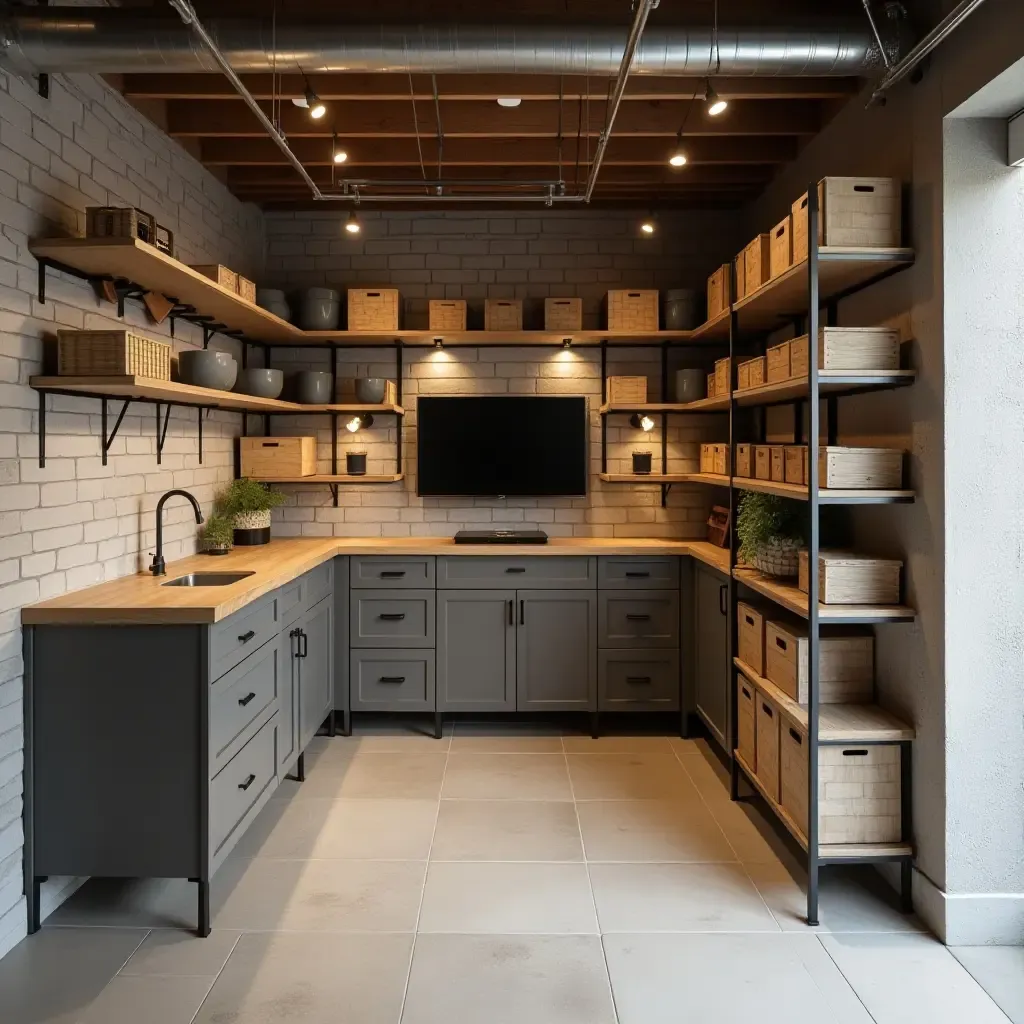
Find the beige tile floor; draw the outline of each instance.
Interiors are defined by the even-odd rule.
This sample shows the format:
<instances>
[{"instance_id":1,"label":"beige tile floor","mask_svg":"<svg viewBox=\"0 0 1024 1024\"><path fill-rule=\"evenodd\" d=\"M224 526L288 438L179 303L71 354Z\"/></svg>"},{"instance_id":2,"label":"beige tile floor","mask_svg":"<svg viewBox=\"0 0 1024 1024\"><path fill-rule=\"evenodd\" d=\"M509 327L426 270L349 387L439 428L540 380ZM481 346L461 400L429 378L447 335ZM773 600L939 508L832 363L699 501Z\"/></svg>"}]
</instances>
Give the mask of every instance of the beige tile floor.
<instances>
[{"instance_id":1,"label":"beige tile floor","mask_svg":"<svg viewBox=\"0 0 1024 1024\"><path fill-rule=\"evenodd\" d=\"M1024 950L948 950L895 910L870 869L836 871L823 876L821 928L805 926L800 868L754 803L732 804L721 766L703 743L658 736L614 736L595 741L550 727L458 724L440 742L396 723L370 724L352 738L317 739L308 757L308 780L283 785L213 882L214 933L206 940L193 939L194 889L187 882L91 881L0 963L0 1020L5 1024L657 1024L688 1022L783 1024L1024 1023Z\"/></svg>"}]
</instances>

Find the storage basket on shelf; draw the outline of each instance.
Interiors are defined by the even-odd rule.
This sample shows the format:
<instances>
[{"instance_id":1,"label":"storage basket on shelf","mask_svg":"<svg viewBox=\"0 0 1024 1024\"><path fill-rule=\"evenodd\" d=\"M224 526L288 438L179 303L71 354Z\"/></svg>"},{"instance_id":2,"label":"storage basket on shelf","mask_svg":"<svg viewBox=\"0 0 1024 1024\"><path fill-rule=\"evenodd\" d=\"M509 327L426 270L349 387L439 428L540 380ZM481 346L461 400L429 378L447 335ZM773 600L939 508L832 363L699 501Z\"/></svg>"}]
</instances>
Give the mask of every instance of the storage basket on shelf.
<instances>
[{"instance_id":1,"label":"storage basket on shelf","mask_svg":"<svg viewBox=\"0 0 1024 1024\"><path fill-rule=\"evenodd\" d=\"M770 248L769 259L770 265L769 278L774 279L790 268L794 262L792 223L792 217L788 216L773 228L770 234Z\"/></svg>"},{"instance_id":2,"label":"storage basket on shelf","mask_svg":"<svg viewBox=\"0 0 1024 1024\"><path fill-rule=\"evenodd\" d=\"M519 299L485 299L485 331L512 331L517 332L523 330L523 302Z\"/></svg>"},{"instance_id":3,"label":"storage basket on shelf","mask_svg":"<svg viewBox=\"0 0 1024 1024\"><path fill-rule=\"evenodd\" d=\"M765 626L768 607L753 602L739 601L737 605L737 656L758 675L764 675L765 650Z\"/></svg>"},{"instance_id":4,"label":"storage basket on shelf","mask_svg":"<svg viewBox=\"0 0 1024 1024\"><path fill-rule=\"evenodd\" d=\"M544 304L544 320L545 330L552 331L560 330L571 331L577 331L582 330L583 313L582 308L582 298L546 298Z\"/></svg>"},{"instance_id":5,"label":"storage basket on shelf","mask_svg":"<svg viewBox=\"0 0 1024 1024\"><path fill-rule=\"evenodd\" d=\"M723 312L732 304L731 270L732 264L725 264L716 270L708 277L707 286L707 312L708 320L712 320Z\"/></svg>"},{"instance_id":6,"label":"storage basket on shelf","mask_svg":"<svg viewBox=\"0 0 1024 1024\"><path fill-rule=\"evenodd\" d=\"M612 404L631 404L642 405L647 403L647 378L643 376L608 376L607 381L607 390L608 402Z\"/></svg>"},{"instance_id":7,"label":"storage basket on shelf","mask_svg":"<svg viewBox=\"0 0 1024 1024\"><path fill-rule=\"evenodd\" d=\"M609 331L657 332L659 328L659 294L657 290L610 290L607 294L607 322Z\"/></svg>"},{"instance_id":8,"label":"storage basket on shelf","mask_svg":"<svg viewBox=\"0 0 1024 1024\"><path fill-rule=\"evenodd\" d=\"M756 777L772 800L778 803L780 798L780 730L781 714L779 708L770 698L758 691L756 695L755 710L756 723L755 727L757 758Z\"/></svg>"},{"instance_id":9,"label":"storage basket on shelf","mask_svg":"<svg viewBox=\"0 0 1024 1024\"><path fill-rule=\"evenodd\" d=\"M898 370L900 365L900 334L897 329L884 327L852 328L824 327L819 330L819 342L818 353L820 370L845 371L875 371ZM806 376L809 372L808 336L804 335L790 341L790 374L795 377Z\"/></svg>"},{"instance_id":10,"label":"storage basket on shelf","mask_svg":"<svg viewBox=\"0 0 1024 1024\"><path fill-rule=\"evenodd\" d=\"M399 329L399 293L397 289L382 288L380 289L349 289L347 293L347 326L349 331L386 331Z\"/></svg>"},{"instance_id":11,"label":"storage basket on shelf","mask_svg":"<svg viewBox=\"0 0 1024 1024\"><path fill-rule=\"evenodd\" d=\"M716 445L711 443L704 443L700 445L699 472L704 473L714 473L715 461L715 453Z\"/></svg>"},{"instance_id":12,"label":"storage basket on shelf","mask_svg":"<svg viewBox=\"0 0 1024 1024\"><path fill-rule=\"evenodd\" d=\"M753 445L753 467L754 471L753 475L756 479L761 480L770 481L771 477L771 447L767 445Z\"/></svg>"},{"instance_id":13,"label":"storage basket on shelf","mask_svg":"<svg viewBox=\"0 0 1024 1024\"><path fill-rule=\"evenodd\" d=\"M792 376L791 369L791 343L787 341L767 348L765 360L766 360L765 377L766 383L775 383L787 380Z\"/></svg>"},{"instance_id":14,"label":"storage basket on shelf","mask_svg":"<svg viewBox=\"0 0 1024 1024\"><path fill-rule=\"evenodd\" d=\"M59 330L57 334L58 342L58 374L64 376L111 376L132 375L167 381L171 380L171 346L128 330L85 331L81 330Z\"/></svg>"},{"instance_id":15,"label":"storage basket on shelf","mask_svg":"<svg viewBox=\"0 0 1024 1024\"><path fill-rule=\"evenodd\" d=\"M153 215L134 207L103 207L86 207L86 238L134 238L152 245L169 256L174 256L173 232L158 223Z\"/></svg>"},{"instance_id":16,"label":"storage basket on shelf","mask_svg":"<svg viewBox=\"0 0 1024 1024\"><path fill-rule=\"evenodd\" d=\"M899 603L900 581L902 562L898 560L879 558L844 551L820 550L818 567L819 601L824 604L866 604L895 605ZM809 587L808 554L806 549L799 552L799 589L806 593Z\"/></svg>"},{"instance_id":17,"label":"storage basket on shelf","mask_svg":"<svg viewBox=\"0 0 1024 1024\"><path fill-rule=\"evenodd\" d=\"M428 308L429 330L462 332L467 330L467 301L462 299L431 299Z\"/></svg>"},{"instance_id":18,"label":"storage basket on shelf","mask_svg":"<svg viewBox=\"0 0 1024 1024\"><path fill-rule=\"evenodd\" d=\"M899 247L901 243L901 183L892 178L827 177L818 183L819 215L818 243L823 246L874 247ZM807 257L808 198L806 193L792 205L794 262L799 262Z\"/></svg>"},{"instance_id":19,"label":"storage basket on shelf","mask_svg":"<svg viewBox=\"0 0 1024 1024\"><path fill-rule=\"evenodd\" d=\"M256 287L255 283L239 274L236 278L237 293L244 300L251 303L255 303L256 297Z\"/></svg>"},{"instance_id":20,"label":"storage basket on shelf","mask_svg":"<svg viewBox=\"0 0 1024 1024\"><path fill-rule=\"evenodd\" d=\"M311 436L286 437L268 436L252 436L239 438L241 476L250 479L265 480L316 475L316 438Z\"/></svg>"},{"instance_id":21,"label":"storage basket on shelf","mask_svg":"<svg viewBox=\"0 0 1024 1024\"><path fill-rule=\"evenodd\" d=\"M807 454L807 445L792 445L785 448L784 482L792 484L804 484L808 482L806 474ZM819 480L819 486L824 486Z\"/></svg>"},{"instance_id":22,"label":"storage basket on shelf","mask_svg":"<svg viewBox=\"0 0 1024 1024\"><path fill-rule=\"evenodd\" d=\"M715 395L727 395L731 392L732 361L731 357L724 357L715 361Z\"/></svg>"},{"instance_id":23,"label":"storage basket on shelf","mask_svg":"<svg viewBox=\"0 0 1024 1024\"><path fill-rule=\"evenodd\" d=\"M237 294L238 290L238 276L236 272L225 266L217 264L204 264L202 265L189 265L192 270L213 281L222 287Z\"/></svg>"},{"instance_id":24,"label":"storage basket on shelf","mask_svg":"<svg viewBox=\"0 0 1024 1024\"><path fill-rule=\"evenodd\" d=\"M902 486L903 466L903 452L897 449L863 448L840 446L826 446L819 449L819 485L823 488L846 489L898 489ZM806 479L806 453L804 459L804 483Z\"/></svg>"},{"instance_id":25,"label":"storage basket on shelf","mask_svg":"<svg viewBox=\"0 0 1024 1024\"><path fill-rule=\"evenodd\" d=\"M753 684L740 675L737 678L737 704L738 750L740 757L750 770L756 774L756 725L757 695Z\"/></svg>"},{"instance_id":26,"label":"storage basket on shelf","mask_svg":"<svg viewBox=\"0 0 1024 1024\"><path fill-rule=\"evenodd\" d=\"M786 578L798 576L799 566L800 542L789 538L777 538L761 546L753 557L753 563L756 569L768 576Z\"/></svg>"},{"instance_id":27,"label":"storage basket on shelf","mask_svg":"<svg viewBox=\"0 0 1024 1024\"><path fill-rule=\"evenodd\" d=\"M768 282L770 275L770 264L771 236L768 232L759 235L743 250L743 278L744 282L743 291L744 296L752 294Z\"/></svg>"},{"instance_id":28,"label":"storage basket on shelf","mask_svg":"<svg viewBox=\"0 0 1024 1024\"><path fill-rule=\"evenodd\" d=\"M761 356L738 363L737 372L737 389L742 390L762 386L765 382L765 357Z\"/></svg>"},{"instance_id":29,"label":"storage basket on shelf","mask_svg":"<svg viewBox=\"0 0 1024 1024\"><path fill-rule=\"evenodd\" d=\"M822 703L866 703L872 700L874 673L874 638L870 633L838 627L821 627L819 641L819 698ZM781 689L787 696L801 704L808 703L810 682L808 657L809 647L807 623L776 619L766 622L764 632L764 668L761 674Z\"/></svg>"},{"instance_id":30,"label":"storage basket on shelf","mask_svg":"<svg viewBox=\"0 0 1024 1024\"><path fill-rule=\"evenodd\" d=\"M745 478L749 478L753 476L753 445L746 443L741 443L736 445L735 469L735 476Z\"/></svg>"}]
</instances>

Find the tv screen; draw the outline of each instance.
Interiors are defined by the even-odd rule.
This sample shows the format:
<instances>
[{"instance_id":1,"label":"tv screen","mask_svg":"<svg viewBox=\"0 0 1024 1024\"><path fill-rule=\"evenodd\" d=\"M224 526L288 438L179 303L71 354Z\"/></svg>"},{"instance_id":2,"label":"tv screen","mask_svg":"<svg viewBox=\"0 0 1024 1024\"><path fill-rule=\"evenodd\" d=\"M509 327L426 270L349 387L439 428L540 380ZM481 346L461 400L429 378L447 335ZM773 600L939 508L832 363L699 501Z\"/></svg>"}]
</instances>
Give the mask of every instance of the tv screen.
<instances>
[{"instance_id":1,"label":"tv screen","mask_svg":"<svg viewBox=\"0 0 1024 1024\"><path fill-rule=\"evenodd\" d=\"M492 397L420 397L417 404L418 494L425 496L579 496L587 493L588 459L588 428L585 397L496 396Z\"/></svg>"}]
</instances>

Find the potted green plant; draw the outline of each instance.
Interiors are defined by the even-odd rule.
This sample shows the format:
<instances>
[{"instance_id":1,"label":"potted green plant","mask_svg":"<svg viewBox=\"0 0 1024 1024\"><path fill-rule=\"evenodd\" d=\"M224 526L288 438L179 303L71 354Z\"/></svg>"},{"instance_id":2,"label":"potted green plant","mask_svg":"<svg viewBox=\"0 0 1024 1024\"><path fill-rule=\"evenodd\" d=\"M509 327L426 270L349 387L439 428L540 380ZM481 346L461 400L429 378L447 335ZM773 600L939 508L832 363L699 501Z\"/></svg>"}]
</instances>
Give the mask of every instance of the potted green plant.
<instances>
[{"instance_id":1,"label":"potted green plant","mask_svg":"<svg viewBox=\"0 0 1024 1024\"><path fill-rule=\"evenodd\" d=\"M253 545L269 543L270 538L271 510L285 502L285 496L254 480L242 478L232 482L217 503L217 514L230 519L233 524L235 545Z\"/></svg>"},{"instance_id":2,"label":"potted green plant","mask_svg":"<svg viewBox=\"0 0 1024 1024\"><path fill-rule=\"evenodd\" d=\"M202 547L205 553L212 555L226 555L230 550L233 540L234 523L232 519L222 515L212 515L207 519L202 534Z\"/></svg>"},{"instance_id":3,"label":"potted green plant","mask_svg":"<svg viewBox=\"0 0 1024 1024\"><path fill-rule=\"evenodd\" d=\"M804 545L804 510L799 502L760 492L746 492L741 500L737 520L737 536L740 543L739 555L742 560L769 576L788 577L798 576L798 552Z\"/></svg>"}]
</instances>

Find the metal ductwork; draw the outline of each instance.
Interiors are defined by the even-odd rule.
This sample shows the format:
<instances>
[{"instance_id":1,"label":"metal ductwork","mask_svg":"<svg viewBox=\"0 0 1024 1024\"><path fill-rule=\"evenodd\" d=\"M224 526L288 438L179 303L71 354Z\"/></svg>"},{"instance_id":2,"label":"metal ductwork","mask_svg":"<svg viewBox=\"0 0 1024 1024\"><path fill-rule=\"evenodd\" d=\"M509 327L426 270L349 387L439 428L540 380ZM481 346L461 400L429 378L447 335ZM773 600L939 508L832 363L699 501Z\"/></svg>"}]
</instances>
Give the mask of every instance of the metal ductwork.
<instances>
[{"instance_id":1,"label":"metal ductwork","mask_svg":"<svg viewBox=\"0 0 1024 1024\"><path fill-rule=\"evenodd\" d=\"M372 26L331 24L278 24L275 31L270 20L210 19L206 29L237 73L281 71L334 72L581 74L614 77L618 71L627 42L628 28L497 26ZM7 8L0 16L0 63L19 73L79 73L214 72L221 70L206 48L180 20L127 9L76 7ZM863 20L804 28L719 28L716 41L711 28L647 28L636 51L631 74L673 76L867 76L887 66L870 26ZM895 36L885 42L890 64L900 57Z\"/></svg>"}]
</instances>

